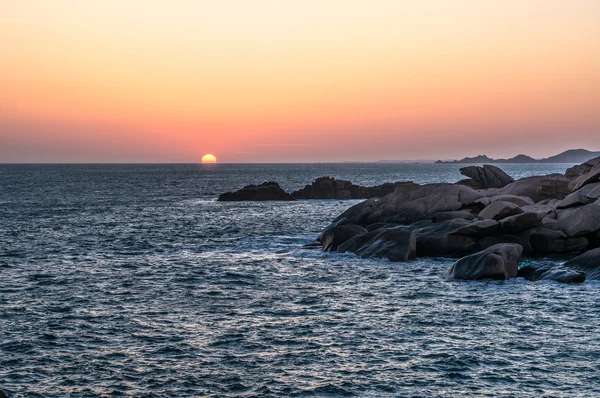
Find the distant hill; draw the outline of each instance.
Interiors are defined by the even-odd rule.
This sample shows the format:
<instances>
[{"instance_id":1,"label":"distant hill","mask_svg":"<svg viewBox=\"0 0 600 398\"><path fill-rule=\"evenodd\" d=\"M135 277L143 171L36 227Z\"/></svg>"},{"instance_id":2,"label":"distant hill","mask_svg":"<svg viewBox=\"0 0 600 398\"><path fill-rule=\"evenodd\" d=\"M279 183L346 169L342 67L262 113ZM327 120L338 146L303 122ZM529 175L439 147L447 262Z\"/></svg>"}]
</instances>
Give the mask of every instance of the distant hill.
<instances>
[{"instance_id":1,"label":"distant hill","mask_svg":"<svg viewBox=\"0 0 600 398\"><path fill-rule=\"evenodd\" d=\"M572 149L550 157L542 159L535 159L529 156L521 154L508 159L492 159L485 155L479 155L475 157L466 157L460 160L448 161L444 161L438 160L436 163L505 163L582 163L586 161L600 156L600 152L594 152L583 149Z\"/></svg>"}]
</instances>

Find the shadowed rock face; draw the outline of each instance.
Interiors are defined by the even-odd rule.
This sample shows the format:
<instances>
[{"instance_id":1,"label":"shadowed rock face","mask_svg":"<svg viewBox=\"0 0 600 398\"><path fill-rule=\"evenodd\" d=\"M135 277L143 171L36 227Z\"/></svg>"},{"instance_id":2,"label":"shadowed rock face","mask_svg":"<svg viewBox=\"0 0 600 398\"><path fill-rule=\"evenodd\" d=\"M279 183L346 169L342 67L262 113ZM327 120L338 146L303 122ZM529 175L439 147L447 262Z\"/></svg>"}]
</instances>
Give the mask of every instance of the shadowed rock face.
<instances>
[{"instance_id":1,"label":"shadowed rock face","mask_svg":"<svg viewBox=\"0 0 600 398\"><path fill-rule=\"evenodd\" d=\"M467 185L472 187L481 189L496 188L502 188L515 180L498 167L490 165L484 165L483 167L477 166L471 166L460 168L460 173L470 178L475 182L466 182Z\"/></svg>"},{"instance_id":2,"label":"shadowed rock face","mask_svg":"<svg viewBox=\"0 0 600 398\"><path fill-rule=\"evenodd\" d=\"M257 185L249 185L237 191L224 193L219 196L218 201L294 201L295 199L281 188L276 182L264 182L263 184Z\"/></svg>"},{"instance_id":3,"label":"shadowed rock face","mask_svg":"<svg viewBox=\"0 0 600 398\"><path fill-rule=\"evenodd\" d=\"M518 273L518 264L523 248L517 244L499 244L490 247L479 252L462 258L454 263L449 270L448 274L451 278L467 280L494 279L508 279L516 277Z\"/></svg>"}]
</instances>

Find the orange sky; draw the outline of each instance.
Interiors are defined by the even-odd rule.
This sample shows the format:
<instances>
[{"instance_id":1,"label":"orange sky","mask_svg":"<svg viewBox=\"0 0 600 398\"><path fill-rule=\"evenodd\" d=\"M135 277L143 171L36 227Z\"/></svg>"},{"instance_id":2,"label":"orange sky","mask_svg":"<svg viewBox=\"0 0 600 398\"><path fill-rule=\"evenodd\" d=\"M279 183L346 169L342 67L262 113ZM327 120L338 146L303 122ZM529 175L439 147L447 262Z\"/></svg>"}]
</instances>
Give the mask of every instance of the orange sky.
<instances>
[{"instance_id":1,"label":"orange sky","mask_svg":"<svg viewBox=\"0 0 600 398\"><path fill-rule=\"evenodd\" d=\"M399 0L308 0L298 1L242 0L197 1L107 0L5 0L0 2L0 162L196 162L206 153L214 153L221 162L297 162L357 160L458 158L483 153L496 157L525 153L540 157L571 148L600 149L600 0L454 0L403 1Z\"/></svg>"}]
</instances>

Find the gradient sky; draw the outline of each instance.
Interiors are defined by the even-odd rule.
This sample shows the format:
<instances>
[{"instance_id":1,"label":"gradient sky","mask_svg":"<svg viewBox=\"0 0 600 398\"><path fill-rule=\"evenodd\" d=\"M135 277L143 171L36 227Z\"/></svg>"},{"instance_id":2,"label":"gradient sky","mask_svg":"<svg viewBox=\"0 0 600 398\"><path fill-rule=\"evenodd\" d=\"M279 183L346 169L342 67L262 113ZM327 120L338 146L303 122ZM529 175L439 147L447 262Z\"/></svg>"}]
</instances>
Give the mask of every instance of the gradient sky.
<instances>
[{"instance_id":1,"label":"gradient sky","mask_svg":"<svg viewBox=\"0 0 600 398\"><path fill-rule=\"evenodd\" d=\"M600 0L416 0L308 0L296 1L254 0L90 0L0 0L0 162L198 162L205 153L214 153L220 162L300 162L357 160L458 158L484 153L496 158L525 153L539 158L571 148L600 149Z\"/></svg>"}]
</instances>

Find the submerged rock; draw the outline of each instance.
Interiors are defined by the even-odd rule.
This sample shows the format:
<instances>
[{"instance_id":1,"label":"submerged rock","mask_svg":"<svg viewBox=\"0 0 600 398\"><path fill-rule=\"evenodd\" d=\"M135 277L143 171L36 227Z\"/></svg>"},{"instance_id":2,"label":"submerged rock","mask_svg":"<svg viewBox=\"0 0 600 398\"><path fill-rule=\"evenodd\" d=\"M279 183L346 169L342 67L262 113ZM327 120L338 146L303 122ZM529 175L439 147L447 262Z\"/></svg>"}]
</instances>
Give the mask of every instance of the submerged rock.
<instances>
[{"instance_id":1,"label":"submerged rock","mask_svg":"<svg viewBox=\"0 0 600 398\"><path fill-rule=\"evenodd\" d=\"M275 182L265 182L259 185L249 185L237 191L224 193L219 196L218 201L294 201L296 199L286 192Z\"/></svg>"},{"instance_id":2,"label":"submerged rock","mask_svg":"<svg viewBox=\"0 0 600 398\"><path fill-rule=\"evenodd\" d=\"M482 251L462 258L454 263L449 270L448 274L451 278L467 280L494 279L508 279L516 277L518 273L518 263L523 250L522 246L515 244L499 244L490 247Z\"/></svg>"},{"instance_id":3,"label":"submerged rock","mask_svg":"<svg viewBox=\"0 0 600 398\"><path fill-rule=\"evenodd\" d=\"M583 283L586 279L586 273L581 271L576 271L563 267L556 263L544 262L545 263L533 264L529 264L522 267L518 270L518 277L521 277L530 281L549 280L565 283Z\"/></svg>"}]
</instances>

